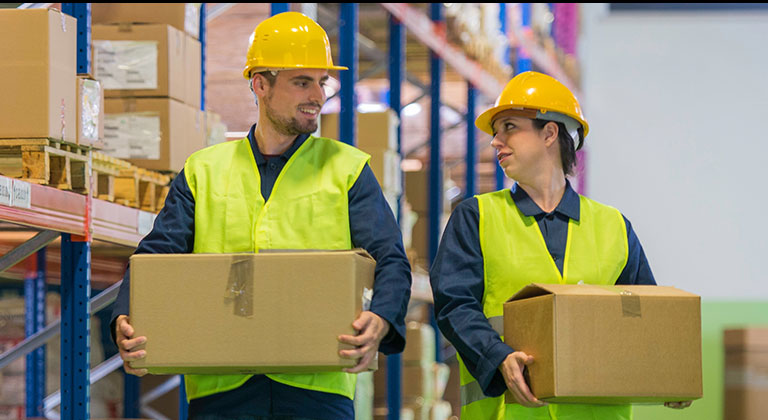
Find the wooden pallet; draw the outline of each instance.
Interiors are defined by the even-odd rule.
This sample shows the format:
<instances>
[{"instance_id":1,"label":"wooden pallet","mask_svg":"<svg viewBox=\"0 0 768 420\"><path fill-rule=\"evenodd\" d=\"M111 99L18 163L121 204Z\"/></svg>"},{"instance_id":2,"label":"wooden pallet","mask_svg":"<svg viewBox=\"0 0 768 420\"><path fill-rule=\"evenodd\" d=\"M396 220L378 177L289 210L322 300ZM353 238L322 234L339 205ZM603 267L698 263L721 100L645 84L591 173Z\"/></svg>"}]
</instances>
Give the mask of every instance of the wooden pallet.
<instances>
[{"instance_id":1,"label":"wooden pallet","mask_svg":"<svg viewBox=\"0 0 768 420\"><path fill-rule=\"evenodd\" d=\"M115 179L120 176L121 171L130 169L132 166L129 162L109 156L99 152L94 151L92 154L92 175L93 179L92 192L93 197L112 202L115 202Z\"/></svg>"},{"instance_id":2,"label":"wooden pallet","mask_svg":"<svg viewBox=\"0 0 768 420\"><path fill-rule=\"evenodd\" d=\"M169 176L156 172L134 166L130 168L120 170L120 174L115 177L115 202L128 206L152 212L159 211L163 205L168 192Z\"/></svg>"},{"instance_id":3,"label":"wooden pallet","mask_svg":"<svg viewBox=\"0 0 768 420\"><path fill-rule=\"evenodd\" d=\"M60 189L85 193L89 192L89 165L87 153L87 149L73 144L60 142L45 138L31 138L27 139L0 139L0 174L10 177L22 179L28 182L51 186Z\"/></svg>"}]
</instances>

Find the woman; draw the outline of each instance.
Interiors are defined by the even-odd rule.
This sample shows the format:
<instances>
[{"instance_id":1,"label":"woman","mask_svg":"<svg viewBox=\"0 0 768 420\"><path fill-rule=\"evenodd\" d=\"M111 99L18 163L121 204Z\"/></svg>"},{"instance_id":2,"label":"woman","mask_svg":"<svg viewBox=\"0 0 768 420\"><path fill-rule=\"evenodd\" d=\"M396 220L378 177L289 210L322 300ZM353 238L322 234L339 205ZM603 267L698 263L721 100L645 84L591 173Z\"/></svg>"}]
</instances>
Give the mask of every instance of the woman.
<instances>
[{"instance_id":1,"label":"woman","mask_svg":"<svg viewBox=\"0 0 768 420\"><path fill-rule=\"evenodd\" d=\"M534 363L534 357L508 347L500 338L504 301L529 283L574 283L587 278L591 284L656 284L639 241L627 219L617 210L579 195L571 187L566 176L572 174L576 161L576 151L581 147L589 129L578 102L568 88L549 76L534 72L525 72L511 79L493 106L476 119L476 127L494 137L491 144L497 151L497 158L506 175L516 181L512 188L476 196L459 204L451 215L430 273L438 327L459 353L463 419L586 419L617 420L632 419L632 410L630 405L567 405L547 404L535 398L524 380L525 367ZM508 388L519 404L505 404L503 394ZM687 407L691 402L667 404L676 408Z\"/></svg>"}]
</instances>

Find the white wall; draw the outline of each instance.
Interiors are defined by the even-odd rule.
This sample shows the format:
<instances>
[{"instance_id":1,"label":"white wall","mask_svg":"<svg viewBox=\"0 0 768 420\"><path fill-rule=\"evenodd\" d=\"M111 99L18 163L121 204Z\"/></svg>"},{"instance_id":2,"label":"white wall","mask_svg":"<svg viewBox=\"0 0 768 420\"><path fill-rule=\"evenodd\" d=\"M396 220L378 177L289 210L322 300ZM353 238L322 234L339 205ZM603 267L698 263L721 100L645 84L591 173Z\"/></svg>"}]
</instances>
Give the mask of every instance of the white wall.
<instances>
[{"instance_id":1,"label":"white wall","mask_svg":"<svg viewBox=\"0 0 768 420\"><path fill-rule=\"evenodd\" d=\"M583 76L583 104L591 129L587 142L587 194L593 198L618 207L632 223L642 243L659 284L673 285L709 298L768 299L768 192L765 175L768 165L768 14L764 12L734 13L608 13L605 5L584 5L581 52Z\"/></svg>"}]
</instances>

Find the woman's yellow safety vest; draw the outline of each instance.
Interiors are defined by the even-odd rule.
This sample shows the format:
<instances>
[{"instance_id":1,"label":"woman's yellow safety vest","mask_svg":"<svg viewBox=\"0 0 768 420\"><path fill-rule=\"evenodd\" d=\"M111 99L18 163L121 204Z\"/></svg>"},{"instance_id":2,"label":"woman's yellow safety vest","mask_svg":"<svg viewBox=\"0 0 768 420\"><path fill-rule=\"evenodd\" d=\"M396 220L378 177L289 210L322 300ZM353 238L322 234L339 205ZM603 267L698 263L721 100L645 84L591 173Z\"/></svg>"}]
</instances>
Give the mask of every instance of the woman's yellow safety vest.
<instances>
[{"instance_id":1,"label":"woman's yellow safety vest","mask_svg":"<svg viewBox=\"0 0 768 420\"><path fill-rule=\"evenodd\" d=\"M348 249L352 248L348 208L348 191L354 184L371 156L355 148L331 139L309 137L290 158L276 180L270 196L266 203L261 193L260 176L248 138L224 143L198 151L189 157L184 168L186 179L195 200L195 218L194 253L238 253L257 252L261 249ZM278 382L300 388L343 395L353 399L357 376L341 372L310 374L271 374L267 376ZM188 400L234 389L245 383L253 375L184 375Z\"/></svg>"},{"instance_id":2,"label":"woman's yellow safety vest","mask_svg":"<svg viewBox=\"0 0 768 420\"><path fill-rule=\"evenodd\" d=\"M580 221L569 220L562 276L550 254L535 218L523 214L514 202L508 189L477 196L479 211L479 235L484 264L484 281L483 310L491 325L503 336L503 303L529 283L546 283L575 284L580 283L613 285L627 263L628 249L626 226L619 210L580 196ZM462 407L460 418L474 420L503 419L522 420L629 420L632 416L631 405L606 406L571 404L552 404L539 408L527 408L517 404L504 404L504 397L486 397L459 357Z\"/></svg>"}]
</instances>

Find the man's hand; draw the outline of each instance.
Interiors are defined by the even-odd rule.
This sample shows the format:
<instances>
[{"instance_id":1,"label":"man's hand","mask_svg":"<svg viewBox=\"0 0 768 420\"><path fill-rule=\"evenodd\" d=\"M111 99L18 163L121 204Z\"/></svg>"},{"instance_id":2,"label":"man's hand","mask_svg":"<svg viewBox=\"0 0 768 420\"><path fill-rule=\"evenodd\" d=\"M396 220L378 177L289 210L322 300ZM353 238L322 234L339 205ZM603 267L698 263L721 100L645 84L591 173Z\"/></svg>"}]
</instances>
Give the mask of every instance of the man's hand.
<instances>
[{"instance_id":1,"label":"man's hand","mask_svg":"<svg viewBox=\"0 0 768 420\"><path fill-rule=\"evenodd\" d=\"M352 324L353 328L359 332L356 336L346 335L342 335L337 338L339 342L355 346L355 349L345 350L340 350L339 355L344 358L349 359L359 359L358 364L352 368L344 369L344 372L351 373L358 373L364 371L376 354L378 350L380 342L389 332L390 326L388 322L374 313L369 311L363 311Z\"/></svg>"},{"instance_id":2,"label":"man's hand","mask_svg":"<svg viewBox=\"0 0 768 420\"><path fill-rule=\"evenodd\" d=\"M530 356L525 353L517 351L508 355L499 367L501 371L508 389L510 390L518 403L526 407L534 408L546 405L546 403L539 400L533 395L526 383L523 373L524 367L533 364L534 360L533 356Z\"/></svg>"},{"instance_id":3,"label":"man's hand","mask_svg":"<svg viewBox=\"0 0 768 420\"><path fill-rule=\"evenodd\" d=\"M665 402L664 405L666 407L676 409L683 409L691 406L692 402L693 401L682 401L680 402Z\"/></svg>"},{"instance_id":4,"label":"man's hand","mask_svg":"<svg viewBox=\"0 0 768 420\"><path fill-rule=\"evenodd\" d=\"M129 318L125 315L119 315L115 323L116 325L116 342L126 372L141 377L148 373L147 369L134 369L129 366L129 362L144 358L146 355L146 350L135 350L137 346L142 345L146 343L146 337L133 337L134 333L134 329L129 323Z\"/></svg>"}]
</instances>

